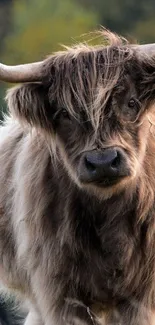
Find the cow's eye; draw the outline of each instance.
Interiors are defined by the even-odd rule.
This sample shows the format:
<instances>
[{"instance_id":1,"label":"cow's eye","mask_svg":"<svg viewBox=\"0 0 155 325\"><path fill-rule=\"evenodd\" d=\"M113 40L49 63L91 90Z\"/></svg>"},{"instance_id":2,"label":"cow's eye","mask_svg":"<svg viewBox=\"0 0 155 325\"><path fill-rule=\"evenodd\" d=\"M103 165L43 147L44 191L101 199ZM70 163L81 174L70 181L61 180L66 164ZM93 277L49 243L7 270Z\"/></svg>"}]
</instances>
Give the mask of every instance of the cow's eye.
<instances>
[{"instance_id":1,"label":"cow's eye","mask_svg":"<svg viewBox=\"0 0 155 325\"><path fill-rule=\"evenodd\" d=\"M134 108L137 107L137 104L135 99L133 98L131 98L128 103L128 107L130 108Z\"/></svg>"},{"instance_id":2,"label":"cow's eye","mask_svg":"<svg viewBox=\"0 0 155 325\"><path fill-rule=\"evenodd\" d=\"M69 115L66 109L62 109L60 112L60 114L63 118L68 119L70 119Z\"/></svg>"},{"instance_id":3,"label":"cow's eye","mask_svg":"<svg viewBox=\"0 0 155 325\"><path fill-rule=\"evenodd\" d=\"M56 111L53 117L53 120L56 121L57 121L61 118L66 119L70 119L70 117L66 109L60 109Z\"/></svg>"}]
</instances>

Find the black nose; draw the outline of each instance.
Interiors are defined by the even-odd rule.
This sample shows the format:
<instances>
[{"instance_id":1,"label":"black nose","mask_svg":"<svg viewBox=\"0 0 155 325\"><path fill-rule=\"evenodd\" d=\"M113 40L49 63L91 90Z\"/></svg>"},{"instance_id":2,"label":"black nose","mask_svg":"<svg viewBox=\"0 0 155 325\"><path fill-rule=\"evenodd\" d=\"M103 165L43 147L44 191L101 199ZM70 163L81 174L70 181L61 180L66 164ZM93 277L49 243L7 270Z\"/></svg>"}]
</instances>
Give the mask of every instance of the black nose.
<instances>
[{"instance_id":1,"label":"black nose","mask_svg":"<svg viewBox=\"0 0 155 325\"><path fill-rule=\"evenodd\" d=\"M108 176L112 176L116 174L116 171L119 165L120 161L120 155L116 149L106 149L102 152L98 152L96 151L88 152L85 156L85 165L90 174L98 174L100 175L104 173L104 174Z\"/></svg>"},{"instance_id":2,"label":"black nose","mask_svg":"<svg viewBox=\"0 0 155 325\"><path fill-rule=\"evenodd\" d=\"M108 148L98 151L100 150L92 150L94 151L85 152L83 156L83 162L80 167L80 177L81 181L87 182L91 182L106 183L116 182L121 176L125 176L129 175L129 170L125 156L125 155L121 149L112 147L114 148Z\"/></svg>"}]
</instances>

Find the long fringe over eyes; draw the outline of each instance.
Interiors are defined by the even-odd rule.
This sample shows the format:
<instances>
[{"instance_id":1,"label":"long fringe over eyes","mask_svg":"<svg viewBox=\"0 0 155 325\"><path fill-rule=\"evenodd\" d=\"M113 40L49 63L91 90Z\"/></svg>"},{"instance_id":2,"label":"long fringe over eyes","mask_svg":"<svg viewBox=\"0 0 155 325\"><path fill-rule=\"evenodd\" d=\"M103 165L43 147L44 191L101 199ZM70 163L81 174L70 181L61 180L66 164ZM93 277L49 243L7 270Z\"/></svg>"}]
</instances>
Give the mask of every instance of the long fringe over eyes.
<instances>
[{"instance_id":1,"label":"long fringe over eyes","mask_svg":"<svg viewBox=\"0 0 155 325\"><path fill-rule=\"evenodd\" d=\"M79 112L84 112L87 118L91 123L94 129L95 133L97 132L102 116L105 107L114 87L123 73L125 62L131 58L133 54L133 49L129 46L124 44L124 39L121 38L114 34L104 30L102 33L105 44L105 39L106 37L111 45L105 46L106 45L91 46L87 44L79 44L70 48L66 46L65 51L59 52L45 60L44 68L44 77L46 81L50 85L50 100L56 99L57 103L59 107L66 108L71 115L77 118L79 117Z\"/></svg>"}]
</instances>

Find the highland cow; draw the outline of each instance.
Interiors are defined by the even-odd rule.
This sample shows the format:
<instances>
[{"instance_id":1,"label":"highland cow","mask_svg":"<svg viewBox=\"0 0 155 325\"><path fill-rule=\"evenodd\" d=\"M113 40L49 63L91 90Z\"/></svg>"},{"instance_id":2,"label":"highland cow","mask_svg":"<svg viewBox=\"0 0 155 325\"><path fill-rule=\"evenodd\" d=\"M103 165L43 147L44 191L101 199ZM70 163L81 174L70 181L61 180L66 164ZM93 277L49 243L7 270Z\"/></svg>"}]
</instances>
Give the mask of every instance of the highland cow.
<instances>
[{"instance_id":1,"label":"highland cow","mask_svg":"<svg viewBox=\"0 0 155 325\"><path fill-rule=\"evenodd\" d=\"M95 324L110 325L152 325L155 311L155 143L154 135L155 111L155 45L131 45L112 33L107 33L110 41L110 45L92 46L81 44L57 53L41 62L20 66L10 67L0 64L0 80L25 83L8 91L7 98L9 113L0 130L0 276L3 283L7 288L29 303L29 312L25 324L32 325Z\"/></svg>"}]
</instances>

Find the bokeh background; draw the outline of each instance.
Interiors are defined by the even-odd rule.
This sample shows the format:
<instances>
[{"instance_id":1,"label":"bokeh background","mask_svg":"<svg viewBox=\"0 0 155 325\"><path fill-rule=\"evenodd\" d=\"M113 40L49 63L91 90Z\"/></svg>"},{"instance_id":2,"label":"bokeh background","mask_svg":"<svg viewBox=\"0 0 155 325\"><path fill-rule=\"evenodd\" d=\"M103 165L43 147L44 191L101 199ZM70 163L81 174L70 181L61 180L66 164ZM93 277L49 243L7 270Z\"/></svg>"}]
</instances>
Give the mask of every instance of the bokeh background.
<instances>
[{"instance_id":1,"label":"bokeh background","mask_svg":"<svg viewBox=\"0 0 155 325\"><path fill-rule=\"evenodd\" d=\"M0 0L0 62L11 64L25 63L41 59L54 51L60 49L61 44L65 44L69 45L76 42L81 41L80 35L84 34L99 28L102 25L124 36L142 43L149 42L155 42L155 0ZM0 119L3 113L6 109L4 100L6 85L0 82Z\"/></svg>"}]
</instances>

